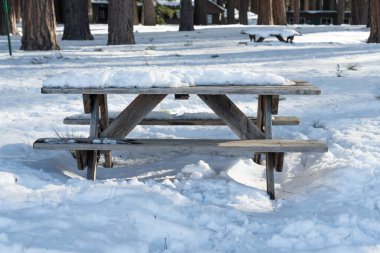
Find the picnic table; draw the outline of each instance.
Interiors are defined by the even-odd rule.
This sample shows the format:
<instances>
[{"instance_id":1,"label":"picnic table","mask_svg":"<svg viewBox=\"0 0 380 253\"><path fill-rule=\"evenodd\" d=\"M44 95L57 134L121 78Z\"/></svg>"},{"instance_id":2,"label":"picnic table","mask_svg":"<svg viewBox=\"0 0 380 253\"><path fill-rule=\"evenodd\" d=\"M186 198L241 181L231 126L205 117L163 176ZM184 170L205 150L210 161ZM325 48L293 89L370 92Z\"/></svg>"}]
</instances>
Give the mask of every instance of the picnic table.
<instances>
[{"instance_id":1,"label":"picnic table","mask_svg":"<svg viewBox=\"0 0 380 253\"><path fill-rule=\"evenodd\" d=\"M275 199L274 171L281 171L285 152L327 152L327 147L322 141L306 140L292 140L272 139L272 125L281 124L281 119L284 125L292 125L286 119L296 124L294 117L273 116L278 113L279 95L317 95L321 93L320 89L306 82L298 81L291 85L223 85L179 87L150 87L146 88L128 87L43 87L41 92L45 94L77 94L83 97L84 112L89 115L88 119L81 117L65 118L66 123L90 124L89 138L43 138L36 141L33 146L36 149L75 150L79 168L83 169L87 166L87 178L95 180L99 153L105 155L106 165L112 166L111 150L127 150L131 152L151 152L171 150L182 151L193 151L207 153L227 154L233 156L241 156L254 157L255 161L260 163L261 154L265 154L266 166L267 192L271 199ZM131 139L125 138L138 124L149 121L149 125L157 124L176 125L184 125L180 119L169 119L148 121L147 117L160 102L170 94L184 94L197 95L217 116L218 124L225 124L240 138L235 140L225 139ZM245 114L238 107L228 96L233 94L258 96L257 118L253 119ZM120 112L113 116L111 123L108 110L109 94L137 94L136 98ZM194 119L186 119L187 125L211 125L206 119L200 120Z\"/></svg>"},{"instance_id":2,"label":"picnic table","mask_svg":"<svg viewBox=\"0 0 380 253\"><path fill-rule=\"evenodd\" d=\"M262 42L263 41L268 37L276 37L279 41L289 43L293 43L294 37L299 35L300 37L301 33L293 29L287 28L274 28L268 29L258 28L256 29L244 30L240 33L244 34L248 34L250 41L258 42Z\"/></svg>"}]
</instances>

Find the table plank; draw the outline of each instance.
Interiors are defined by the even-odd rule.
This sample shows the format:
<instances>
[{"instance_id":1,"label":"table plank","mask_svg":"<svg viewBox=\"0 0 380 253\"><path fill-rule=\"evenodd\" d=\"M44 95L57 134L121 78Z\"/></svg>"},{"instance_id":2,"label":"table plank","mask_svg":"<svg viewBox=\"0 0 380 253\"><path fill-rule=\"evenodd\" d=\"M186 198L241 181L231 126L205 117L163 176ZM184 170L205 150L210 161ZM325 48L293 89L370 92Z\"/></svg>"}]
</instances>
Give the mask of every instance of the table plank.
<instances>
[{"instance_id":1,"label":"table plank","mask_svg":"<svg viewBox=\"0 0 380 253\"><path fill-rule=\"evenodd\" d=\"M204 86L180 87L154 88L117 88L119 87L111 88L90 88L46 87L41 88L41 92L45 94L209 94L213 95L224 94L248 94L271 95L318 95L322 92L320 89L306 82L297 81L295 85L254 85L230 85L220 86L216 85Z\"/></svg>"}]
</instances>

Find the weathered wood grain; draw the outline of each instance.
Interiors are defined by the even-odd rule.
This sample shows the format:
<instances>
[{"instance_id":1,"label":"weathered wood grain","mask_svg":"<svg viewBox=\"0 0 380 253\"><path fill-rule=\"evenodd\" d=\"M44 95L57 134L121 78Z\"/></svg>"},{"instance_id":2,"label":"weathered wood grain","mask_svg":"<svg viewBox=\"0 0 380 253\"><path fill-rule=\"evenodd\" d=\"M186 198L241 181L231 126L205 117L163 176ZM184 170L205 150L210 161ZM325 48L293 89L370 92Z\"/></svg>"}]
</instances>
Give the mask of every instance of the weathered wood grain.
<instances>
[{"instance_id":1,"label":"weathered wood grain","mask_svg":"<svg viewBox=\"0 0 380 253\"><path fill-rule=\"evenodd\" d=\"M226 95L199 95L200 98L217 114L236 135L241 139L263 139L264 135L260 129L251 121L249 119Z\"/></svg>"},{"instance_id":2,"label":"weathered wood grain","mask_svg":"<svg viewBox=\"0 0 380 253\"><path fill-rule=\"evenodd\" d=\"M155 95L150 95L146 94L144 95L140 95L135 98L119 115L100 135L100 137L107 137L122 138L126 136L141 122L143 118L151 112L166 96L165 94Z\"/></svg>"},{"instance_id":3,"label":"weathered wood grain","mask_svg":"<svg viewBox=\"0 0 380 253\"><path fill-rule=\"evenodd\" d=\"M90 95L91 103L91 107L90 128L90 138L97 138L99 134L99 99L98 95L92 95L94 94ZM95 180L96 178L97 156L97 152L98 151L89 149L91 151L88 151L87 156L87 162L88 160L87 169L87 179L91 180Z\"/></svg>"},{"instance_id":4,"label":"weathered wood grain","mask_svg":"<svg viewBox=\"0 0 380 253\"><path fill-rule=\"evenodd\" d=\"M91 88L82 88L42 87L41 92L45 94L210 94L214 95L223 94L247 94L270 95L318 95L322 92L320 89L306 82L299 81L292 85L237 85L219 86L215 85L203 86L181 87L154 88Z\"/></svg>"},{"instance_id":5,"label":"weathered wood grain","mask_svg":"<svg viewBox=\"0 0 380 253\"><path fill-rule=\"evenodd\" d=\"M173 116L174 117L161 119L145 117L138 125L163 125L186 126L198 125L221 126L226 125L224 121L220 119L216 118L193 118L195 117L189 118L184 118L181 116ZM272 121L273 125L299 125L301 120L297 117L291 116L273 116ZM64 124L73 125L89 125L89 117L85 117L85 114L76 114L78 115L73 115L65 118L63 121ZM254 124L258 125L258 121L256 117L248 117ZM112 122L115 118L109 116L109 122Z\"/></svg>"},{"instance_id":6,"label":"weathered wood grain","mask_svg":"<svg viewBox=\"0 0 380 253\"><path fill-rule=\"evenodd\" d=\"M100 121L99 123L101 132L105 130L108 126L109 124L108 105L107 98L107 94L100 94L99 97L100 117ZM104 155L105 162L104 163L104 167L109 168L113 167L112 166L112 155L110 150L108 153L107 151Z\"/></svg>"},{"instance_id":7,"label":"weathered wood grain","mask_svg":"<svg viewBox=\"0 0 380 253\"><path fill-rule=\"evenodd\" d=\"M37 140L33 145L33 148L38 149L65 150L126 150L132 152L138 152L142 153L170 151L187 151L206 153L208 152L226 154L234 156L245 156L250 157L253 152L269 152L273 153L290 152L326 152L328 149L326 144L320 141L310 140L281 140L277 139L243 140L213 139L120 139L98 138L45 138Z\"/></svg>"}]
</instances>

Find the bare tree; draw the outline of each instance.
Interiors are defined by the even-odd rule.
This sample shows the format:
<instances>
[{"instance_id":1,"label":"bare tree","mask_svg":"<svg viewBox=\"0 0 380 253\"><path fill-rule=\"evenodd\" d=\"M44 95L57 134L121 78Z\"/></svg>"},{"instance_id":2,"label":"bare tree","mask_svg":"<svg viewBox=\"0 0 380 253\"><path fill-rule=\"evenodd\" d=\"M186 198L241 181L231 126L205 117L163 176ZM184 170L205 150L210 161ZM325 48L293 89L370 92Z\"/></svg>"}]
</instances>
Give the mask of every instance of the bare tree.
<instances>
[{"instance_id":1,"label":"bare tree","mask_svg":"<svg viewBox=\"0 0 380 253\"><path fill-rule=\"evenodd\" d=\"M64 0L64 31L63 35L62 40L92 40L94 39L90 31L89 21L88 0L83 1L73 0Z\"/></svg>"},{"instance_id":2,"label":"bare tree","mask_svg":"<svg viewBox=\"0 0 380 253\"><path fill-rule=\"evenodd\" d=\"M194 0L194 24L199 25L207 25L207 20L206 5L206 1L208 0Z\"/></svg>"},{"instance_id":3,"label":"bare tree","mask_svg":"<svg viewBox=\"0 0 380 253\"><path fill-rule=\"evenodd\" d=\"M226 7L227 5L227 23L230 24L235 24L235 14L236 0L227 0Z\"/></svg>"},{"instance_id":4,"label":"bare tree","mask_svg":"<svg viewBox=\"0 0 380 253\"><path fill-rule=\"evenodd\" d=\"M272 2L273 16L275 26L276 25L286 25L287 23L285 5L285 0L275 0L273 1Z\"/></svg>"},{"instance_id":5,"label":"bare tree","mask_svg":"<svg viewBox=\"0 0 380 253\"><path fill-rule=\"evenodd\" d=\"M274 24L272 6L272 0L258 0L258 17L257 24L260 25L272 25Z\"/></svg>"},{"instance_id":6,"label":"bare tree","mask_svg":"<svg viewBox=\"0 0 380 253\"><path fill-rule=\"evenodd\" d=\"M292 0L293 2L293 24L299 24L300 22L300 0Z\"/></svg>"},{"instance_id":7,"label":"bare tree","mask_svg":"<svg viewBox=\"0 0 380 253\"><path fill-rule=\"evenodd\" d=\"M248 0L240 0L239 3L239 23L241 24L248 25L248 14L247 16L248 8Z\"/></svg>"},{"instance_id":8,"label":"bare tree","mask_svg":"<svg viewBox=\"0 0 380 253\"><path fill-rule=\"evenodd\" d=\"M154 2L153 0L143 0L142 15L142 24L148 26L155 26L156 24L156 18Z\"/></svg>"},{"instance_id":9,"label":"bare tree","mask_svg":"<svg viewBox=\"0 0 380 253\"><path fill-rule=\"evenodd\" d=\"M55 18L54 5L52 0L23 0L22 13L22 23L23 31L21 50L56 50L60 49L57 39L56 34L56 27Z\"/></svg>"},{"instance_id":10,"label":"bare tree","mask_svg":"<svg viewBox=\"0 0 380 253\"><path fill-rule=\"evenodd\" d=\"M380 0L372 0L370 1L371 17L371 24L370 35L368 39L368 43L380 43Z\"/></svg>"},{"instance_id":11,"label":"bare tree","mask_svg":"<svg viewBox=\"0 0 380 253\"><path fill-rule=\"evenodd\" d=\"M133 31L133 0L109 0L108 9L108 40L107 44L110 45L131 44L135 44L135 41Z\"/></svg>"},{"instance_id":12,"label":"bare tree","mask_svg":"<svg viewBox=\"0 0 380 253\"><path fill-rule=\"evenodd\" d=\"M16 23L16 1L14 0L10 0L7 5L8 9L9 30L9 33L14 35L18 33ZM5 11L3 8L5 0L0 0L0 35L7 35L8 28L7 27L7 22L6 18Z\"/></svg>"},{"instance_id":13,"label":"bare tree","mask_svg":"<svg viewBox=\"0 0 380 253\"><path fill-rule=\"evenodd\" d=\"M181 0L180 3L180 20L179 31L194 31L194 22L193 17L194 12L191 0Z\"/></svg>"}]
</instances>

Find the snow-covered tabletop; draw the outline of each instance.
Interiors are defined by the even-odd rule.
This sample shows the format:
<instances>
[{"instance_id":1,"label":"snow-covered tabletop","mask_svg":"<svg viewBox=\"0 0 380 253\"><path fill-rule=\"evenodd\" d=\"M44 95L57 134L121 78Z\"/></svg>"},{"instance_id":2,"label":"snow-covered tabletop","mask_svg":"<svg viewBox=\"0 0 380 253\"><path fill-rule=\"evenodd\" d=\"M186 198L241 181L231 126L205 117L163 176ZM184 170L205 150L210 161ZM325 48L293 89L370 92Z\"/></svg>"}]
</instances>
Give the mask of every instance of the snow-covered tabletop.
<instances>
[{"instance_id":1,"label":"snow-covered tabletop","mask_svg":"<svg viewBox=\"0 0 380 253\"><path fill-rule=\"evenodd\" d=\"M43 82L43 87L80 88L137 88L168 87L180 87L203 86L216 85L220 86L237 85L291 85L295 83L290 81L279 75L267 73L257 73L250 71L237 69L217 68L174 68L139 67L141 68L130 68L116 71L111 69L93 71L78 71L78 70L66 72L53 76Z\"/></svg>"},{"instance_id":2,"label":"snow-covered tabletop","mask_svg":"<svg viewBox=\"0 0 380 253\"><path fill-rule=\"evenodd\" d=\"M300 36L301 34L297 31L293 29L287 28L275 28L273 29L257 29L243 30L242 32L243 34L254 35L258 37L266 37L278 35L284 38L290 37L293 36Z\"/></svg>"}]
</instances>

